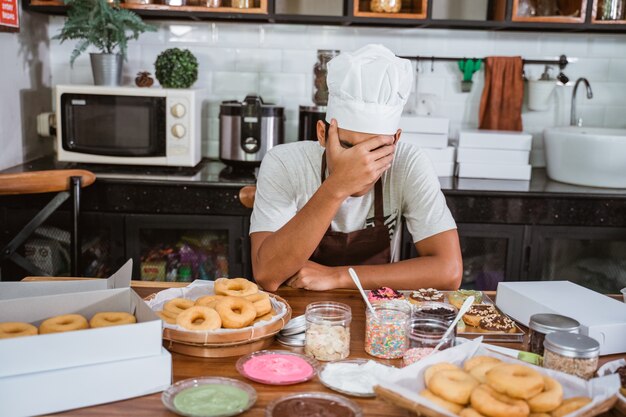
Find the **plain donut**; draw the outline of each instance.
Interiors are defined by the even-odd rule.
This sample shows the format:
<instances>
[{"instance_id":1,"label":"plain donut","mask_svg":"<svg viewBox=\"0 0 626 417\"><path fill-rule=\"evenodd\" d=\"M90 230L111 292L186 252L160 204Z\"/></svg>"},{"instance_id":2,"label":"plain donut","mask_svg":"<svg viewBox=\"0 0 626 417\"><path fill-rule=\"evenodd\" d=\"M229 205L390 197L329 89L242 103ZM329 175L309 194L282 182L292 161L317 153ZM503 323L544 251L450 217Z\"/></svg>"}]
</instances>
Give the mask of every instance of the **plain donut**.
<instances>
[{"instance_id":1,"label":"plain donut","mask_svg":"<svg viewBox=\"0 0 626 417\"><path fill-rule=\"evenodd\" d=\"M451 363L446 362L442 362L431 366L424 372L424 380L427 387L430 381L430 380L435 373L442 370L460 370L459 367Z\"/></svg>"},{"instance_id":2,"label":"plain donut","mask_svg":"<svg viewBox=\"0 0 626 417\"><path fill-rule=\"evenodd\" d=\"M232 279L224 278L220 278L215 281L214 287L216 295L234 296L243 297L258 293L258 286L254 283L244 278L236 278Z\"/></svg>"},{"instance_id":3,"label":"plain donut","mask_svg":"<svg viewBox=\"0 0 626 417\"><path fill-rule=\"evenodd\" d=\"M188 299L182 298L174 298L165 303L163 310L173 315L177 315L190 308L195 305L194 301Z\"/></svg>"},{"instance_id":4,"label":"plain donut","mask_svg":"<svg viewBox=\"0 0 626 417\"><path fill-rule=\"evenodd\" d=\"M105 327L112 326L129 324L133 324L137 322L135 316L129 313L123 312L101 312L94 315L91 319L89 323L92 328Z\"/></svg>"},{"instance_id":5,"label":"plain donut","mask_svg":"<svg viewBox=\"0 0 626 417\"><path fill-rule=\"evenodd\" d=\"M251 302L244 298L227 296L218 302L215 308L221 318L223 327L236 329L245 327L251 324L256 317L256 310Z\"/></svg>"},{"instance_id":6,"label":"plain donut","mask_svg":"<svg viewBox=\"0 0 626 417\"><path fill-rule=\"evenodd\" d=\"M213 330L221 327L222 323L220 316L214 309L203 306L194 306L179 314L176 320L176 324L188 330L198 331Z\"/></svg>"},{"instance_id":7,"label":"plain donut","mask_svg":"<svg viewBox=\"0 0 626 417\"><path fill-rule=\"evenodd\" d=\"M0 339L5 338L9 338L26 336L37 335L39 330L34 326L28 323L18 322L4 322L0 324Z\"/></svg>"},{"instance_id":8,"label":"plain donut","mask_svg":"<svg viewBox=\"0 0 626 417\"><path fill-rule=\"evenodd\" d=\"M66 315L62 315L50 318L41 323L39 329L39 333L43 334L63 332L86 329L89 328L88 322L82 315L76 314L68 314Z\"/></svg>"},{"instance_id":9,"label":"plain donut","mask_svg":"<svg viewBox=\"0 0 626 417\"><path fill-rule=\"evenodd\" d=\"M526 402L522 400L511 398L505 395L499 393L487 385L482 384L471 393L471 406L480 413L490 417L527 417L530 411Z\"/></svg>"},{"instance_id":10,"label":"plain donut","mask_svg":"<svg viewBox=\"0 0 626 417\"><path fill-rule=\"evenodd\" d=\"M486 378L489 385L498 392L515 398L524 399L530 398L542 392L544 388L544 381L542 375L536 371L526 366L515 364L503 364L493 368L486 373Z\"/></svg>"},{"instance_id":11,"label":"plain donut","mask_svg":"<svg viewBox=\"0 0 626 417\"><path fill-rule=\"evenodd\" d=\"M428 389L438 396L448 401L458 404L464 405L469 403L472 391L479 385L479 382L469 374L461 370L442 370L437 372L431 377L428 385Z\"/></svg>"},{"instance_id":12,"label":"plain donut","mask_svg":"<svg viewBox=\"0 0 626 417\"><path fill-rule=\"evenodd\" d=\"M450 402L444 399L437 396L427 389L420 392L421 396L427 399L449 411L457 415L463 408L463 406Z\"/></svg>"},{"instance_id":13,"label":"plain donut","mask_svg":"<svg viewBox=\"0 0 626 417\"><path fill-rule=\"evenodd\" d=\"M543 376L544 382L544 391L527 400L529 406L532 413L542 413L554 410L560 406L563 400L563 390L561 384L557 381L547 376Z\"/></svg>"}]
</instances>

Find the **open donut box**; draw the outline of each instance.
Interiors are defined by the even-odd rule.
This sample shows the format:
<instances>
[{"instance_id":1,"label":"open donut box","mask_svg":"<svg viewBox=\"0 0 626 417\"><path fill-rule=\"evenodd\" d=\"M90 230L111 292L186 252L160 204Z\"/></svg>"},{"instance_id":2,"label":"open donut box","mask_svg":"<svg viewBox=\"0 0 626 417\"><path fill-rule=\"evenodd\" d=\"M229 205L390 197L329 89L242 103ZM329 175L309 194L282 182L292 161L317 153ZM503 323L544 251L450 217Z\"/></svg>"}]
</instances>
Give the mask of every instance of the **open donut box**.
<instances>
[{"instance_id":1,"label":"open donut box","mask_svg":"<svg viewBox=\"0 0 626 417\"><path fill-rule=\"evenodd\" d=\"M593 379L588 381L560 372L532 365L490 350L483 344L481 339L476 339L470 342L445 350L406 367L397 369L379 381L379 385L375 386L375 391L378 396L391 403L422 416L433 417L456 417L453 413L449 412L418 394L425 389L424 373L427 368L437 363L448 362L461 366L465 360L478 355L494 356L504 362L521 364L534 369L542 374L554 378L562 385L565 399L577 396L583 396L592 398L592 402L584 407L567 415L567 417L592 417L603 413L611 409L617 401L620 384L619 379L616 374Z\"/></svg>"},{"instance_id":2,"label":"open donut box","mask_svg":"<svg viewBox=\"0 0 626 417\"><path fill-rule=\"evenodd\" d=\"M54 316L77 313L89 319L96 313L106 311L123 311L136 315L136 324L14 338L0 339L0 390L3 400L0 415L33 415L60 411L119 400L161 391L171 384L171 354L162 347L162 322L129 286L132 272L131 260L109 279L72 282L65 281L3 282L0 286L0 321L26 322L37 326L44 320ZM23 392L29 392L38 401L24 401Z\"/></svg>"}]
</instances>

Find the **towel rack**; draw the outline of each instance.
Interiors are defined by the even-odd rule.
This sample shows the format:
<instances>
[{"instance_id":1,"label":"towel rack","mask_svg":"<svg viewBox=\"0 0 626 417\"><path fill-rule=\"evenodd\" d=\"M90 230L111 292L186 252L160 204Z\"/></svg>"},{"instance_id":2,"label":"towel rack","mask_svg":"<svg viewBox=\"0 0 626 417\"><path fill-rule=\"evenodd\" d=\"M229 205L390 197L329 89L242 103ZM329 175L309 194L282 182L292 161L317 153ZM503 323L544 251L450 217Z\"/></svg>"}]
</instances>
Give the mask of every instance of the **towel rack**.
<instances>
[{"instance_id":1,"label":"towel rack","mask_svg":"<svg viewBox=\"0 0 626 417\"><path fill-rule=\"evenodd\" d=\"M562 55L557 59L550 60L532 59L523 59L523 64L535 64L554 65L558 65L561 70L565 68L570 61L568 59L566 55ZM485 59L483 58L453 57L424 56L402 56L400 57L411 60L422 61L440 61L457 62L461 60L468 59Z\"/></svg>"}]
</instances>

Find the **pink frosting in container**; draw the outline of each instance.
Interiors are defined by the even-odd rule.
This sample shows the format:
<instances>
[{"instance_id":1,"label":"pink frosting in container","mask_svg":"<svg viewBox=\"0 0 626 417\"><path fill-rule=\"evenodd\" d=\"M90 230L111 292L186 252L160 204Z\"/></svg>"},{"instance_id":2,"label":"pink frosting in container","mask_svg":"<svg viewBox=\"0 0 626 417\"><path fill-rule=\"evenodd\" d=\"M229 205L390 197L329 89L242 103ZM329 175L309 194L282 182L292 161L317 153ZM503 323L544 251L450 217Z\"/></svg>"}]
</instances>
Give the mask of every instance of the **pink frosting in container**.
<instances>
[{"instance_id":1,"label":"pink frosting in container","mask_svg":"<svg viewBox=\"0 0 626 417\"><path fill-rule=\"evenodd\" d=\"M285 385L294 384L307 381L311 379L316 375L318 365L316 361L303 355L287 351L273 350L275 351L267 350L256 352L242 357L236 362L236 367L240 374L249 379L261 383L273 385Z\"/></svg>"}]
</instances>

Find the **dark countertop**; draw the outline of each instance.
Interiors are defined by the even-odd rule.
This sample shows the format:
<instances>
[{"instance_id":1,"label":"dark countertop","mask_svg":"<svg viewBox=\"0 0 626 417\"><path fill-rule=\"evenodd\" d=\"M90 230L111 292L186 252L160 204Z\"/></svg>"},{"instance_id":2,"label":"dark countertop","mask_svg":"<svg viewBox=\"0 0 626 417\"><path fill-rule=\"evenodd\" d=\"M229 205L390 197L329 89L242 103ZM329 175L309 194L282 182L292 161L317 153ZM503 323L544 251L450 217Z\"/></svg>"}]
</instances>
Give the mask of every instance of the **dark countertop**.
<instances>
[{"instance_id":1,"label":"dark countertop","mask_svg":"<svg viewBox=\"0 0 626 417\"><path fill-rule=\"evenodd\" d=\"M0 173L13 173L66 168L80 168L92 170L97 176L96 182L83 190L81 201L82 210L96 213L242 216L248 218L251 212L239 202L239 190L246 185L254 184L254 178L228 178L221 174L226 166L217 161L204 160L195 168L170 168L154 167L68 164L55 162L54 157L47 157L5 170ZM544 168L533 169L531 181L519 181L452 178L440 178L442 189L451 212L457 223L524 225L611 227L626 227L626 189L607 189L570 185L550 180ZM0 198L0 206L19 210L25 207L42 207L50 197L43 195L8 197Z\"/></svg>"},{"instance_id":2,"label":"dark countertop","mask_svg":"<svg viewBox=\"0 0 626 417\"><path fill-rule=\"evenodd\" d=\"M222 162L204 159L194 168L152 167L82 164L57 162L53 157L46 157L4 170L0 173L14 173L44 170L78 168L87 169L97 174L97 181L111 183L119 182L151 185L158 184L214 187L225 188L236 188L255 183L254 178L239 176L229 176L222 174L225 166ZM601 188L572 185L548 179L545 168L534 168L531 181L498 180L445 177L440 178L442 190L447 195L501 195L535 197L548 197L552 196L567 197L626 199L626 189Z\"/></svg>"}]
</instances>

